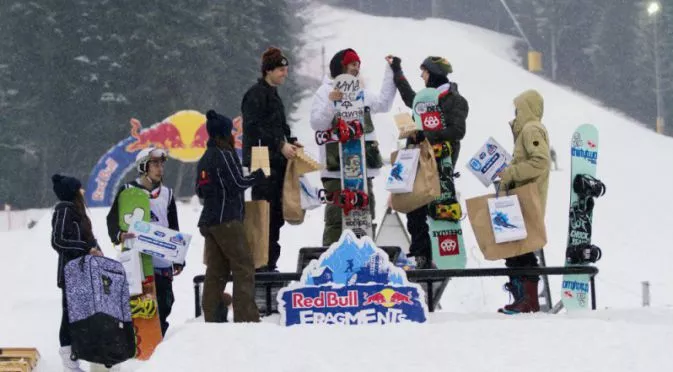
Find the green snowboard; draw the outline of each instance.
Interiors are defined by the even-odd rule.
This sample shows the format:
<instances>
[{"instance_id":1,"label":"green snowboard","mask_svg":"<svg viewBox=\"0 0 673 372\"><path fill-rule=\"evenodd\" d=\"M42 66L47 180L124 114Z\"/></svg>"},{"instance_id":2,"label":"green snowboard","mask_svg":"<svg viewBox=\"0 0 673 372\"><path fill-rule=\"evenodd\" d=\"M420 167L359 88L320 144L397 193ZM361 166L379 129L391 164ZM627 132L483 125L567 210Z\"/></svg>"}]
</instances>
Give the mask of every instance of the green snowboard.
<instances>
[{"instance_id":1,"label":"green snowboard","mask_svg":"<svg viewBox=\"0 0 673 372\"><path fill-rule=\"evenodd\" d=\"M432 254L432 259L438 269L461 269L465 268L467 259L462 233L462 229L460 221L436 219L428 215L427 220L431 242ZM438 164L440 175L440 186L441 194L435 201L430 203L428 208L436 208L438 204L452 204L457 205L453 175L454 170L450 156L446 156L439 160Z\"/></svg>"},{"instance_id":2,"label":"green snowboard","mask_svg":"<svg viewBox=\"0 0 673 372\"><path fill-rule=\"evenodd\" d=\"M443 116L438 102L439 98L439 91L434 88L424 88L416 93L412 105L413 117L417 130L433 131L442 129Z\"/></svg>"},{"instance_id":3,"label":"green snowboard","mask_svg":"<svg viewBox=\"0 0 673 372\"><path fill-rule=\"evenodd\" d=\"M439 197L428 205L429 211L427 221L431 243L433 263L440 269L460 269L465 268L467 260L460 221L462 213L456 197L454 182L454 166L451 159L451 146L447 143L433 146L438 167L441 193ZM412 103L413 116L417 129L426 132L438 131L444 128L444 118L439 103L440 91L434 88L426 88L417 92Z\"/></svg>"},{"instance_id":4,"label":"green snowboard","mask_svg":"<svg viewBox=\"0 0 673 372\"><path fill-rule=\"evenodd\" d=\"M161 342L162 336L157 304L156 287L154 277L154 269L151 255L141 254L144 278L142 285L143 293L131 299L132 316L137 345L136 358L140 360L145 360L149 359L157 345ZM148 192L136 187L129 187L121 192L118 199L119 225L121 230L125 232L129 230L131 223L136 220L150 222L150 204ZM122 250L129 250L125 243Z\"/></svg>"}]
</instances>

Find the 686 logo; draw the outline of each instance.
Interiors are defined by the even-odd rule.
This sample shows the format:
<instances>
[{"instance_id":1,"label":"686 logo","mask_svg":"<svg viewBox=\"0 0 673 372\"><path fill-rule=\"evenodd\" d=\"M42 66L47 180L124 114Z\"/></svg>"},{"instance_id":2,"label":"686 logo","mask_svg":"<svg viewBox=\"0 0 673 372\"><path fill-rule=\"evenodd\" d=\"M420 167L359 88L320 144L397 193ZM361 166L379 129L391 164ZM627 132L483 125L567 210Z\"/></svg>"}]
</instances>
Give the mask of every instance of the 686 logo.
<instances>
[{"instance_id":1,"label":"686 logo","mask_svg":"<svg viewBox=\"0 0 673 372\"><path fill-rule=\"evenodd\" d=\"M440 256L451 256L460 254L459 248L458 237L456 234L449 234L447 235L442 235L437 237L438 241L439 251Z\"/></svg>"}]
</instances>

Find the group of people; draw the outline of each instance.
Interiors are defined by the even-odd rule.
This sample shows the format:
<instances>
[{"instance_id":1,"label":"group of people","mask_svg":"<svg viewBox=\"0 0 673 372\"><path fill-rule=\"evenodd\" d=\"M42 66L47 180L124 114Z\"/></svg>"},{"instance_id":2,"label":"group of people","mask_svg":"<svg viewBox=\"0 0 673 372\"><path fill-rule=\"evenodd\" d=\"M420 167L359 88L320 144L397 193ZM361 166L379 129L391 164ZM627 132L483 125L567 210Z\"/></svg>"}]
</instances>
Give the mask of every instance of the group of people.
<instances>
[{"instance_id":1,"label":"group of people","mask_svg":"<svg viewBox=\"0 0 673 372\"><path fill-rule=\"evenodd\" d=\"M204 206L197 226L205 239L206 270L202 305L206 323L220 321L218 313L226 283L230 275L234 282L233 305L235 322L259 322L260 316L254 298L255 266L244 236L244 191L251 186L252 200L267 200L270 205L269 263L256 271L276 271L281 249L279 242L280 230L284 223L282 208L283 183L288 160L293 158L301 146L288 124L284 105L276 89L287 79L290 62L280 49L271 47L262 54L259 79L244 95L241 105L243 124L243 160L239 159L234 145L233 124L231 118L211 110L206 113L208 138L206 151L198 162L195 189ZM550 168L549 136L541 121L543 114L543 98L537 91L529 90L514 99L514 119L510 123L514 141L513 162L499 174L503 186L516 187L532 182L537 183L544 207ZM54 210L52 245L59 254L58 285L63 288L62 268L70 260L87 254L102 255L93 234L81 191L81 183L74 178L57 175L53 177L55 192L60 201ZM461 140L465 137L469 105L449 76L453 66L444 58L430 55L420 63L421 76L426 86L440 90L439 103L444 120L440 131L418 131L407 140L409 145L426 140L433 144L448 143L453 164L458 160ZM405 77L399 57L389 55L380 91L366 90L363 130L365 139L369 197L372 216L376 207L371 180L378 175L383 165L377 141L373 114L389 112L398 90L406 106L411 107L415 93ZM178 219L172 190L161 183L166 153L163 149L151 148L140 152L137 159L138 178L120 188L136 187L146 191L151 199L152 221L179 231ZM334 126L336 113L333 102L341 99L341 94L333 85L334 78L341 74L359 75L362 60L354 49L345 49L336 53L330 61L329 72L314 95L310 115L310 125L313 130L325 130ZM426 221L428 207L422 207L409 213L407 227L411 236L410 255L415 257L420 270L432 266L431 248ZM172 280L184 267L154 257L157 294L162 333L168 329L167 319L173 303ZM512 277L506 286L513 294L514 302L504 308L513 312L538 312L537 287L539 276ZM325 167L321 174L322 186L329 192L340 189L340 167L338 145L333 143L320 147L320 160ZM324 229L322 243L326 246L338 240L341 234L341 209L328 203L324 212ZM251 147L260 145L269 148L270 173L267 177L261 169L246 171L251 165ZM108 230L113 245L134 237L118 227L116 200L107 218ZM505 260L508 267L538 266L534 252ZM63 317L60 335L62 355L68 355L67 307L63 296ZM71 363L68 357L63 363Z\"/></svg>"},{"instance_id":2,"label":"group of people","mask_svg":"<svg viewBox=\"0 0 673 372\"><path fill-rule=\"evenodd\" d=\"M72 350L69 330L68 309L64 283L64 270L67 263L88 254L103 257L103 253L93 233L91 221L86 212L86 206L81 181L76 178L56 174L52 176L53 190L59 201L55 206L52 218L52 230L51 243L59 257L57 269L57 285L62 291L62 316L59 334L60 346L59 352L66 370L71 371L81 371L78 361L71 359ZM150 202L150 222L179 231L178 217L173 190L162 184L167 151L157 148L148 148L140 151L136 157L136 168L139 176L134 180L121 186L107 216L107 226L110 240L115 245L122 245L125 240L134 238L133 234L122 230L119 224L118 199L120 191L130 188L137 188L146 192ZM173 278L182 272L185 264L179 264L157 257L152 257L161 332L164 336L169 326L167 319L170 314L174 301L172 285Z\"/></svg>"}]
</instances>

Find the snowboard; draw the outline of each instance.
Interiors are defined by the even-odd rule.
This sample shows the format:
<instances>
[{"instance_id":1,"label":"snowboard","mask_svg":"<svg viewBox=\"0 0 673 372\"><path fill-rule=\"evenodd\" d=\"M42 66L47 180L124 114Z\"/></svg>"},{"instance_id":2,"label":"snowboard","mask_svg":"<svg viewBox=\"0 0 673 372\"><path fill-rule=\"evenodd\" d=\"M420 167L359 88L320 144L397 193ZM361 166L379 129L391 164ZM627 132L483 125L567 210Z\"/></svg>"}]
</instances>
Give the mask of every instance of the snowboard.
<instances>
[{"instance_id":1,"label":"snowboard","mask_svg":"<svg viewBox=\"0 0 673 372\"><path fill-rule=\"evenodd\" d=\"M587 177L593 178L596 174L597 161L599 146L599 137L597 128L590 124L583 124L576 129L572 136L571 143L571 183L569 217L569 223L565 266L576 265L583 265L590 264L586 261L579 262L573 258L578 247L591 245L593 205L593 199L604 192L604 186L601 192L596 193L580 191L582 179ZM568 311L585 309L589 308L589 300L590 280L589 275L563 275L561 296L563 305Z\"/></svg>"},{"instance_id":2,"label":"snowboard","mask_svg":"<svg viewBox=\"0 0 673 372\"><path fill-rule=\"evenodd\" d=\"M439 91L434 88L424 88L416 93L412 105L413 115L413 119L416 124L416 130L433 131L443 129L443 115L440 107L439 106Z\"/></svg>"},{"instance_id":3,"label":"snowboard","mask_svg":"<svg viewBox=\"0 0 673 372\"><path fill-rule=\"evenodd\" d=\"M439 197L428 205L429 212L427 219L431 244L433 262L438 269L460 269L465 268L467 259L460 221L462 213L457 199L454 182L454 166L451 159L451 148L448 143L433 145L438 166L441 193ZM434 88L425 88L416 93L412 104L413 116L417 129L428 132L444 129L444 119L439 103L440 91Z\"/></svg>"},{"instance_id":4,"label":"snowboard","mask_svg":"<svg viewBox=\"0 0 673 372\"><path fill-rule=\"evenodd\" d=\"M341 190L356 191L368 195L366 168L366 158L364 133L358 137L339 144L341 186ZM357 77L347 74L341 74L334 79L334 87L343 93L342 100L334 102L337 118L345 121L350 128L358 125L349 124L356 119L364 126L365 100L364 92ZM373 238L372 218L368 204L367 206L356 208L349 211L344 210L342 217L342 230L351 229L359 238L365 235Z\"/></svg>"},{"instance_id":5,"label":"snowboard","mask_svg":"<svg viewBox=\"0 0 673 372\"><path fill-rule=\"evenodd\" d=\"M463 269L466 265L467 258L460 220L462 213L456 197L453 174L454 170L450 154L438 160L438 167L440 178L440 187L441 193L439 197L428 205L428 209L435 208L439 205L454 205L456 208L451 208L450 213L457 218L450 220L441 219L439 218L435 219L429 214L427 221L431 243L432 257L434 263L438 269Z\"/></svg>"},{"instance_id":6,"label":"snowboard","mask_svg":"<svg viewBox=\"0 0 673 372\"><path fill-rule=\"evenodd\" d=\"M154 350L162 340L162 336L158 310L154 271L151 255L141 254L144 278L142 285L143 294L130 298L132 317L136 339L136 359L143 360L149 360ZM121 191L118 199L119 217L119 225L121 230L125 232L129 230L131 223L136 220L150 222L150 202L148 193L134 186ZM130 249L125 241L123 250Z\"/></svg>"}]
</instances>

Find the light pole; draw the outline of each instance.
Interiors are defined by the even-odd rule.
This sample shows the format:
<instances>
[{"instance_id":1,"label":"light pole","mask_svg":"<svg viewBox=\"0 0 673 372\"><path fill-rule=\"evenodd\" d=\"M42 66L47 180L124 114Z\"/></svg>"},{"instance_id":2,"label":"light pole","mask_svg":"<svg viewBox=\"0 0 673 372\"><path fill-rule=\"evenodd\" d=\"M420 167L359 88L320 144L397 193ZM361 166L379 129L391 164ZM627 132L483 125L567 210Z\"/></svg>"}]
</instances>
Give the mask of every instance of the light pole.
<instances>
[{"instance_id":1,"label":"light pole","mask_svg":"<svg viewBox=\"0 0 673 372\"><path fill-rule=\"evenodd\" d=\"M655 67L656 104L657 114L656 129L657 133L663 133L664 127L664 123L663 104L661 92L659 59L658 30L658 14L661 9L661 7L658 1L653 1L648 4L647 11L649 16L653 18L654 49Z\"/></svg>"}]
</instances>

